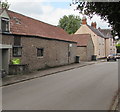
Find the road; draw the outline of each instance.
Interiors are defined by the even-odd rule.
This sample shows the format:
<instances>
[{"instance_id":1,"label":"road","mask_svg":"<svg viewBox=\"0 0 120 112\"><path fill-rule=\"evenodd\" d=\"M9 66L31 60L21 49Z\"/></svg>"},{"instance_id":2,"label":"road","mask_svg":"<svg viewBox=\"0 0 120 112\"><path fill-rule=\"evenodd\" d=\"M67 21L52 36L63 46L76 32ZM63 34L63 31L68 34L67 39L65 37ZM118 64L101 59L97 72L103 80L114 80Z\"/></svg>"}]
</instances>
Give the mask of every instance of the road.
<instances>
[{"instance_id":1,"label":"road","mask_svg":"<svg viewBox=\"0 0 120 112\"><path fill-rule=\"evenodd\" d=\"M118 63L116 62L104 62L102 63L98 63L80 68L75 69L63 72L40 78L20 83L5 87L3 87L3 110L108 110L116 91L118 88Z\"/></svg>"}]
</instances>

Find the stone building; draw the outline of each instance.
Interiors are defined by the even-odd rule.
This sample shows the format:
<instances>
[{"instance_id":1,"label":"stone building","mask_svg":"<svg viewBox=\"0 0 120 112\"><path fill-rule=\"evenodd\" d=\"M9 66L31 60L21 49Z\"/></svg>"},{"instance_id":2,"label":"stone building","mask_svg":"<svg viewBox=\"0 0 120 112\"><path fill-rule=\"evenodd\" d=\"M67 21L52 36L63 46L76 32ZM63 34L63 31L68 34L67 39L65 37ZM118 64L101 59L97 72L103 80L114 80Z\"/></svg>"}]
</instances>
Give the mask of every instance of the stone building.
<instances>
[{"instance_id":1,"label":"stone building","mask_svg":"<svg viewBox=\"0 0 120 112\"><path fill-rule=\"evenodd\" d=\"M10 74L14 74L19 73L26 71L31 71L49 67L51 67L63 65L70 64L75 62L76 53L76 49L77 43L71 39L69 34L67 34L64 30L60 28L31 18L18 13L16 13L12 11L6 11L4 15L6 16L2 17L1 16L2 28L2 44L8 45L12 45L12 48L9 53L10 55L9 68L10 66ZM13 62L17 60L19 60L19 63L16 64Z\"/></svg>"},{"instance_id":2,"label":"stone building","mask_svg":"<svg viewBox=\"0 0 120 112\"><path fill-rule=\"evenodd\" d=\"M105 57L105 38L103 34L96 28L97 26L96 22L94 23L92 22L90 27L87 23L87 21L86 17L83 17L82 22L82 23L81 27L77 30L75 34L90 34L94 45L94 55L98 56L97 57L97 58L101 58Z\"/></svg>"},{"instance_id":3,"label":"stone building","mask_svg":"<svg viewBox=\"0 0 120 112\"><path fill-rule=\"evenodd\" d=\"M117 50L115 44L116 44L115 40L114 40L112 35L111 34L111 29L104 29L98 28L100 32L104 34L105 38L106 47L105 45L106 49L106 54L104 55L108 56L110 54L116 54Z\"/></svg>"},{"instance_id":4,"label":"stone building","mask_svg":"<svg viewBox=\"0 0 120 112\"><path fill-rule=\"evenodd\" d=\"M7 45L7 44L2 44L2 30L1 30L1 25L3 25L1 24L1 21L0 21L0 70L3 70L4 69L8 73L9 70L9 60L11 59L9 57L10 57L10 54L9 53L11 48L13 47L11 45ZM8 16L5 10L0 9L0 20L1 20L2 16L4 19L6 16ZM1 71L0 71L1 72Z\"/></svg>"},{"instance_id":5,"label":"stone building","mask_svg":"<svg viewBox=\"0 0 120 112\"><path fill-rule=\"evenodd\" d=\"M77 56L80 56L80 60L83 61L91 61L91 59L94 54L94 45L90 34L73 34L72 37L73 37L76 42L77 40Z\"/></svg>"}]
</instances>

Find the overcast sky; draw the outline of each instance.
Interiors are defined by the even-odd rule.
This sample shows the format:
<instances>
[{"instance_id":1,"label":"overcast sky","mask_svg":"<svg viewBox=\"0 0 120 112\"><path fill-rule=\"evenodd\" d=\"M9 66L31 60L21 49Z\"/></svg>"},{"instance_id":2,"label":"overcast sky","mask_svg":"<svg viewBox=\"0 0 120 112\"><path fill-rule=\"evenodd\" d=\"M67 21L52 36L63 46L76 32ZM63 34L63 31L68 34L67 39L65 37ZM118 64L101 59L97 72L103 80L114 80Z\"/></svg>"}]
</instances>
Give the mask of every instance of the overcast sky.
<instances>
[{"instance_id":1,"label":"overcast sky","mask_svg":"<svg viewBox=\"0 0 120 112\"><path fill-rule=\"evenodd\" d=\"M75 7L76 6L70 6L70 3L73 1L71 0L6 0L9 2L10 6L10 10L20 13L39 20L53 25L58 25L59 19L63 17L64 15L68 15L72 14L80 16L82 19L82 15L80 15L78 11L74 11ZM108 26L107 22L104 21L99 18L101 17L95 16L90 20L91 19L87 19L88 24L90 25L92 21L93 22L97 22L97 27L104 28L108 28Z\"/></svg>"}]
</instances>

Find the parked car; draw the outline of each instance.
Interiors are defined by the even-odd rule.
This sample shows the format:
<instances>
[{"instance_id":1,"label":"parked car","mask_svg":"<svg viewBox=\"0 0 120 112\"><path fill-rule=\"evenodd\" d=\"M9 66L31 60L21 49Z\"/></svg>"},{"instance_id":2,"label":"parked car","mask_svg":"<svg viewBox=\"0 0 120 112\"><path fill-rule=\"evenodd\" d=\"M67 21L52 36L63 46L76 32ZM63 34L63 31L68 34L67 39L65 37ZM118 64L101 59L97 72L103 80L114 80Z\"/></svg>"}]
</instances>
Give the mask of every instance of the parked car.
<instances>
[{"instance_id":1,"label":"parked car","mask_svg":"<svg viewBox=\"0 0 120 112\"><path fill-rule=\"evenodd\" d=\"M120 59L120 53L117 53L116 55L116 59Z\"/></svg>"},{"instance_id":2,"label":"parked car","mask_svg":"<svg viewBox=\"0 0 120 112\"><path fill-rule=\"evenodd\" d=\"M107 61L113 60L116 61L116 54L111 54L107 56Z\"/></svg>"}]
</instances>

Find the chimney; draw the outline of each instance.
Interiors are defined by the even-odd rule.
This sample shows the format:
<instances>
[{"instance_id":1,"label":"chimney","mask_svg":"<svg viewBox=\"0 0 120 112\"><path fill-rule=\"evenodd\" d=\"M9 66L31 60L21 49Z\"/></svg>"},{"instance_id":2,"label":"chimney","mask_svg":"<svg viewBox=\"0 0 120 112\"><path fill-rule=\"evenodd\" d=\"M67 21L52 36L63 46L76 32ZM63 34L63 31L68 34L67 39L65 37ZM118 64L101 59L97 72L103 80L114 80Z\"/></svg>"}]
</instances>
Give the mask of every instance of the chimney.
<instances>
[{"instance_id":1,"label":"chimney","mask_svg":"<svg viewBox=\"0 0 120 112\"><path fill-rule=\"evenodd\" d=\"M99 26L98 30L101 31L101 28Z\"/></svg>"},{"instance_id":2,"label":"chimney","mask_svg":"<svg viewBox=\"0 0 120 112\"><path fill-rule=\"evenodd\" d=\"M87 20L85 16L83 16L82 21L82 25L83 25L87 24Z\"/></svg>"},{"instance_id":3,"label":"chimney","mask_svg":"<svg viewBox=\"0 0 120 112\"><path fill-rule=\"evenodd\" d=\"M92 28L93 26L93 21L91 24Z\"/></svg>"},{"instance_id":4,"label":"chimney","mask_svg":"<svg viewBox=\"0 0 120 112\"><path fill-rule=\"evenodd\" d=\"M95 23L97 22L92 22L91 25L93 27L96 29L97 24Z\"/></svg>"},{"instance_id":5,"label":"chimney","mask_svg":"<svg viewBox=\"0 0 120 112\"><path fill-rule=\"evenodd\" d=\"M100 26L98 29L101 30Z\"/></svg>"}]
</instances>

